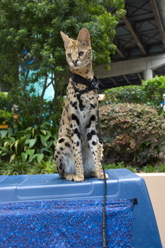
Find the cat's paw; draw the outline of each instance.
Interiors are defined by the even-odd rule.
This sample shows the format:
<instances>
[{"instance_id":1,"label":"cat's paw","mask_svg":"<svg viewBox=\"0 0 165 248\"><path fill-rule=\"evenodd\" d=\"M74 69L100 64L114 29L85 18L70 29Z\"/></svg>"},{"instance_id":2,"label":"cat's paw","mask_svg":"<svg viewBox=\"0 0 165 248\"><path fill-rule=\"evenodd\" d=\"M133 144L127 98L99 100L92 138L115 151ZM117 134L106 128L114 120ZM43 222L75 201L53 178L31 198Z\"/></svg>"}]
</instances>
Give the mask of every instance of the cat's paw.
<instances>
[{"instance_id":1,"label":"cat's paw","mask_svg":"<svg viewBox=\"0 0 165 248\"><path fill-rule=\"evenodd\" d=\"M98 179L102 180L103 178L104 180L104 173L103 172L97 175ZM108 177L108 176L105 172L105 177L107 181Z\"/></svg>"},{"instance_id":2,"label":"cat's paw","mask_svg":"<svg viewBox=\"0 0 165 248\"><path fill-rule=\"evenodd\" d=\"M75 175L73 174L65 174L64 177L66 179L69 181L75 180L74 179Z\"/></svg>"},{"instance_id":3,"label":"cat's paw","mask_svg":"<svg viewBox=\"0 0 165 248\"><path fill-rule=\"evenodd\" d=\"M109 179L108 174L105 173L105 177L107 181L108 177Z\"/></svg>"},{"instance_id":4,"label":"cat's paw","mask_svg":"<svg viewBox=\"0 0 165 248\"><path fill-rule=\"evenodd\" d=\"M84 176L82 175L76 175L78 176L74 176L74 181L77 182L83 182L84 180Z\"/></svg>"}]
</instances>

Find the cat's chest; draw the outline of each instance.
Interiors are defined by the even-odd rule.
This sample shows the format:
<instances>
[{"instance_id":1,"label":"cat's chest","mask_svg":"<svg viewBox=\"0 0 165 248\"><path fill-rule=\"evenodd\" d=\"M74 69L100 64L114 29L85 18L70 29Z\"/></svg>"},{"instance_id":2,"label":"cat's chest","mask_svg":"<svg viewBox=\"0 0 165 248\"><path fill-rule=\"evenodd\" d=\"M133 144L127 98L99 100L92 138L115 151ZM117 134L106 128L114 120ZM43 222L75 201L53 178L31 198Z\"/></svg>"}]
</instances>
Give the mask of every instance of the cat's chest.
<instances>
[{"instance_id":1,"label":"cat's chest","mask_svg":"<svg viewBox=\"0 0 165 248\"><path fill-rule=\"evenodd\" d=\"M75 92L75 91L71 83L68 86L67 97L67 101L66 105L68 106L68 113L70 117L70 119L72 119L72 115L76 116L78 119L79 126L82 131L88 124L92 115L96 115L96 113L98 105L98 96L96 92L94 91L90 91L86 93L80 94L79 92ZM85 85L85 87L81 85L75 85L78 87L80 91L85 89L86 87Z\"/></svg>"},{"instance_id":2,"label":"cat's chest","mask_svg":"<svg viewBox=\"0 0 165 248\"><path fill-rule=\"evenodd\" d=\"M76 112L77 116L80 121L79 128L80 128L80 132L83 133L89 124L90 122L91 116L96 116L97 106L96 102L94 101L95 100L90 98L92 97L86 97L85 95L81 97L82 103L78 101L78 107Z\"/></svg>"},{"instance_id":3,"label":"cat's chest","mask_svg":"<svg viewBox=\"0 0 165 248\"><path fill-rule=\"evenodd\" d=\"M91 113L96 112L97 108L97 100L94 94L85 94L79 95L81 94L76 94L74 98L69 102L71 112L76 112L81 118L82 119L87 119L90 114Z\"/></svg>"}]
</instances>

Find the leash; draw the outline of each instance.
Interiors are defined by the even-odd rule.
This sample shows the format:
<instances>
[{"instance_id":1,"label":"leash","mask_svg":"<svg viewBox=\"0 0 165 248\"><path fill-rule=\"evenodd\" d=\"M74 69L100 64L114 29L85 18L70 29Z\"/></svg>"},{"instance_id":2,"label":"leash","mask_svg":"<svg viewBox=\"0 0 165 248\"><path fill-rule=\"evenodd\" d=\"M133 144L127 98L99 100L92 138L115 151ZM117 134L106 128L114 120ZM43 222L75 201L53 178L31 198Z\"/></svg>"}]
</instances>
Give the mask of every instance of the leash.
<instances>
[{"instance_id":1,"label":"leash","mask_svg":"<svg viewBox=\"0 0 165 248\"><path fill-rule=\"evenodd\" d=\"M89 80L82 77L81 76L74 73L72 73L72 85L75 91L75 92L79 93L79 96L92 90L96 90L97 92L99 86L99 82L97 78L94 75L93 80ZM103 140L101 134L100 124L99 115L99 107L98 105L97 112L98 127L99 135L99 149L101 153L101 161L104 177L104 196L103 201L102 216L103 234L103 248L107 248L106 231L106 217L105 208L106 198L107 184L105 174L105 170L102 157L103 155ZM88 86L83 90L79 90L75 85L74 82Z\"/></svg>"},{"instance_id":2,"label":"leash","mask_svg":"<svg viewBox=\"0 0 165 248\"><path fill-rule=\"evenodd\" d=\"M106 232L106 215L105 208L106 198L107 184L105 174L105 170L103 162L103 158L101 162L104 175L104 191L103 206L102 214L103 222L102 220L103 230L103 248L107 248ZM98 106L97 113L98 124L99 138L99 142L103 147L103 140L101 134L100 124L99 115L99 108ZM103 149L102 146L101 149Z\"/></svg>"}]
</instances>

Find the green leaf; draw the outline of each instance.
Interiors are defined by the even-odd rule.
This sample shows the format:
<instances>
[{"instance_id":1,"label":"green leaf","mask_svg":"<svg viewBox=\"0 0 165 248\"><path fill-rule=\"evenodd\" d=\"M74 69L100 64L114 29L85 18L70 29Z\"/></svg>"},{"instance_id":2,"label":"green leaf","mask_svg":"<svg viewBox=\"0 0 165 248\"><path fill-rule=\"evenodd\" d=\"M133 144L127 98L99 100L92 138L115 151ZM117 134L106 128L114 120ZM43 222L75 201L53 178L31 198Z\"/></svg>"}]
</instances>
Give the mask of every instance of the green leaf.
<instances>
[{"instance_id":1,"label":"green leaf","mask_svg":"<svg viewBox=\"0 0 165 248\"><path fill-rule=\"evenodd\" d=\"M30 157L33 156L34 152L35 154L35 149L28 149L26 152L28 153Z\"/></svg>"},{"instance_id":2,"label":"green leaf","mask_svg":"<svg viewBox=\"0 0 165 248\"><path fill-rule=\"evenodd\" d=\"M8 131L6 130L2 130L0 131L1 139L2 139L7 135Z\"/></svg>"},{"instance_id":3,"label":"green leaf","mask_svg":"<svg viewBox=\"0 0 165 248\"><path fill-rule=\"evenodd\" d=\"M23 162L25 162L27 160L28 154L29 153L22 152L21 155Z\"/></svg>"},{"instance_id":4,"label":"green leaf","mask_svg":"<svg viewBox=\"0 0 165 248\"><path fill-rule=\"evenodd\" d=\"M41 162L43 159L44 155L42 154L37 154L37 159L38 163L42 163Z\"/></svg>"},{"instance_id":5,"label":"green leaf","mask_svg":"<svg viewBox=\"0 0 165 248\"><path fill-rule=\"evenodd\" d=\"M43 145L43 146L47 147L47 142L46 141L47 139L48 138L42 135L40 135L41 141Z\"/></svg>"},{"instance_id":6,"label":"green leaf","mask_svg":"<svg viewBox=\"0 0 165 248\"><path fill-rule=\"evenodd\" d=\"M37 140L38 139L30 139L29 142L29 148L32 148L35 144Z\"/></svg>"},{"instance_id":7,"label":"green leaf","mask_svg":"<svg viewBox=\"0 0 165 248\"><path fill-rule=\"evenodd\" d=\"M26 138L28 141L31 137L31 134L26 134Z\"/></svg>"},{"instance_id":8,"label":"green leaf","mask_svg":"<svg viewBox=\"0 0 165 248\"><path fill-rule=\"evenodd\" d=\"M10 126L8 129L8 132L9 134L13 134L13 130Z\"/></svg>"},{"instance_id":9,"label":"green leaf","mask_svg":"<svg viewBox=\"0 0 165 248\"><path fill-rule=\"evenodd\" d=\"M10 163L12 163L14 161L16 154L13 154L10 158L9 164Z\"/></svg>"},{"instance_id":10,"label":"green leaf","mask_svg":"<svg viewBox=\"0 0 165 248\"><path fill-rule=\"evenodd\" d=\"M34 137L35 132L35 128L33 128L32 131L32 137Z\"/></svg>"},{"instance_id":11,"label":"green leaf","mask_svg":"<svg viewBox=\"0 0 165 248\"><path fill-rule=\"evenodd\" d=\"M49 152L51 151L46 148L42 148L40 151L41 153L46 152L51 153Z\"/></svg>"},{"instance_id":12,"label":"green leaf","mask_svg":"<svg viewBox=\"0 0 165 248\"><path fill-rule=\"evenodd\" d=\"M6 141L4 142L4 146L6 149L9 145L10 147L10 141Z\"/></svg>"},{"instance_id":13,"label":"green leaf","mask_svg":"<svg viewBox=\"0 0 165 248\"><path fill-rule=\"evenodd\" d=\"M21 145L25 142L26 138L26 136L24 136L20 139L19 140L19 144Z\"/></svg>"},{"instance_id":14,"label":"green leaf","mask_svg":"<svg viewBox=\"0 0 165 248\"><path fill-rule=\"evenodd\" d=\"M41 131L45 136L47 133L47 131L45 130L41 130Z\"/></svg>"},{"instance_id":15,"label":"green leaf","mask_svg":"<svg viewBox=\"0 0 165 248\"><path fill-rule=\"evenodd\" d=\"M49 144L48 142L48 148L50 148L53 143L53 140L50 140Z\"/></svg>"},{"instance_id":16,"label":"green leaf","mask_svg":"<svg viewBox=\"0 0 165 248\"><path fill-rule=\"evenodd\" d=\"M15 143L15 139L16 140L14 137L10 136L8 136L7 139L14 143ZM5 139L6 139L6 138L5 137Z\"/></svg>"},{"instance_id":17,"label":"green leaf","mask_svg":"<svg viewBox=\"0 0 165 248\"><path fill-rule=\"evenodd\" d=\"M2 156L6 156L7 154L8 153L4 152L0 155Z\"/></svg>"},{"instance_id":18,"label":"green leaf","mask_svg":"<svg viewBox=\"0 0 165 248\"><path fill-rule=\"evenodd\" d=\"M15 144L16 154L18 150L18 148L19 140L18 139L15 143Z\"/></svg>"},{"instance_id":19,"label":"green leaf","mask_svg":"<svg viewBox=\"0 0 165 248\"><path fill-rule=\"evenodd\" d=\"M36 157L36 154L29 157L29 163L33 161Z\"/></svg>"},{"instance_id":20,"label":"green leaf","mask_svg":"<svg viewBox=\"0 0 165 248\"><path fill-rule=\"evenodd\" d=\"M7 148L1 147L1 150L7 154L9 154L10 156L11 153L9 149Z\"/></svg>"}]
</instances>

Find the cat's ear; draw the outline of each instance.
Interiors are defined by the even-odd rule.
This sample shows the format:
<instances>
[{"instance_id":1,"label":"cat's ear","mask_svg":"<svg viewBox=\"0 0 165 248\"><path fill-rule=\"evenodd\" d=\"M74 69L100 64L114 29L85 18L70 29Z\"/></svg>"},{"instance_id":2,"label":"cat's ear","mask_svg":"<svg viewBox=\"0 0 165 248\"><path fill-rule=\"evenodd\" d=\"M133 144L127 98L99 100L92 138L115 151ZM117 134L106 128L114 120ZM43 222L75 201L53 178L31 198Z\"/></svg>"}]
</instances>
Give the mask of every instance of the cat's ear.
<instances>
[{"instance_id":1,"label":"cat's ear","mask_svg":"<svg viewBox=\"0 0 165 248\"><path fill-rule=\"evenodd\" d=\"M77 39L81 44L82 42L82 45L87 46L91 45L90 44L90 36L89 32L86 28L82 28L79 33Z\"/></svg>"},{"instance_id":2,"label":"cat's ear","mask_svg":"<svg viewBox=\"0 0 165 248\"><path fill-rule=\"evenodd\" d=\"M70 41L68 36L66 35L61 31L60 32L61 36L64 42L64 46L66 50L69 46L70 42Z\"/></svg>"}]
</instances>

